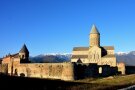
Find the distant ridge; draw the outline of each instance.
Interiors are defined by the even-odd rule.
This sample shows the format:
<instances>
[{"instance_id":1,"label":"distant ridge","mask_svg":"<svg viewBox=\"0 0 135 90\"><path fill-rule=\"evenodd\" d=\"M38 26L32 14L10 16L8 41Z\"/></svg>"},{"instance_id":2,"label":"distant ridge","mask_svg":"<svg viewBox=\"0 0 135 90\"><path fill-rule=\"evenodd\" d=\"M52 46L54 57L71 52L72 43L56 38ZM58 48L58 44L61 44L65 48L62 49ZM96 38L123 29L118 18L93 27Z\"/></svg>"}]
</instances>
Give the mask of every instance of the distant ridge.
<instances>
[{"instance_id":1,"label":"distant ridge","mask_svg":"<svg viewBox=\"0 0 135 90\"><path fill-rule=\"evenodd\" d=\"M117 59L117 62L124 62L127 66L132 65L130 66L135 66L135 51L130 51L132 52L118 52L115 54Z\"/></svg>"},{"instance_id":2,"label":"distant ridge","mask_svg":"<svg viewBox=\"0 0 135 90\"><path fill-rule=\"evenodd\" d=\"M31 61L37 63L53 63L66 62L70 62L71 58L71 54L69 53L45 53L47 54L42 54L32 57L30 57ZM130 65L135 66L135 51L130 51L132 52L119 52L115 53L117 60L117 62L123 62L127 65Z\"/></svg>"},{"instance_id":3,"label":"distant ridge","mask_svg":"<svg viewBox=\"0 0 135 90\"><path fill-rule=\"evenodd\" d=\"M30 60L35 63L57 63L66 62L70 62L71 56L71 54L69 53L45 53L47 54L42 54L32 57L30 57Z\"/></svg>"}]
</instances>

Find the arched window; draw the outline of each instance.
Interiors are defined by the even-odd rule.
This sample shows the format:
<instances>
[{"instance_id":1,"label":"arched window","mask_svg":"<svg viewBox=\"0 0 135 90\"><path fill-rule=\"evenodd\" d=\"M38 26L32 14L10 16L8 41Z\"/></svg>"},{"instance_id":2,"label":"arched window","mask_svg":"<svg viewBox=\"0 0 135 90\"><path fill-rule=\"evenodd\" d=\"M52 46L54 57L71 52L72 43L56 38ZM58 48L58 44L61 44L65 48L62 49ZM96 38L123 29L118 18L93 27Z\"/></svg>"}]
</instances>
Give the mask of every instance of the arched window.
<instances>
[{"instance_id":1,"label":"arched window","mask_svg":"<svg viewBox=\"0 0 135 90\"><path fill-rule=\"evenodd\" d=\"M24 55L22 55L22 59L24 59Z\"/></svg>"},{"instance_id":2,"label":"arched window","mask_svg":"<svg viewBox=\"0 0 135 90\"><path fill-rule=\"evenodd\" d=\"M102 74L102 67L99 67L99 74Z\"/></svg>"}]
</instances>

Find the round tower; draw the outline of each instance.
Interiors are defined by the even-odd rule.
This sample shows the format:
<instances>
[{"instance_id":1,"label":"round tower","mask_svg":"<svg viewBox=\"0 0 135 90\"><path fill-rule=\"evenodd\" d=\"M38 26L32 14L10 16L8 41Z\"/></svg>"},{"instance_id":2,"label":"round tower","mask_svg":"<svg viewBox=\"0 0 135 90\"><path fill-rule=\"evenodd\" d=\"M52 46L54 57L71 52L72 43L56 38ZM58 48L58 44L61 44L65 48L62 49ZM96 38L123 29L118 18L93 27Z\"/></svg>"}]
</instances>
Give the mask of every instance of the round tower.
<instances>
[{"instance_id":1,"label":"round tower","mask_svg":"<svg viewBox=\"0 0 135 90\"><path fill-rule=\"evenodd\" d=\"M19 55L22 63L23 61L24 63L29 61L29 52L25 44L24 44L20 51L19 50Z\"/></svg>"},{"instance_id":2,"label":"round tower","mask_svg":"<svg viewBox=\"0 0 135 90\"><path fill-rule=\"evenodd\" d=\"M93 25L90 33L90 47L94 46L98 46L99 48L100 44L100 34L95 25Z\"/></svg>"}]
</instances>

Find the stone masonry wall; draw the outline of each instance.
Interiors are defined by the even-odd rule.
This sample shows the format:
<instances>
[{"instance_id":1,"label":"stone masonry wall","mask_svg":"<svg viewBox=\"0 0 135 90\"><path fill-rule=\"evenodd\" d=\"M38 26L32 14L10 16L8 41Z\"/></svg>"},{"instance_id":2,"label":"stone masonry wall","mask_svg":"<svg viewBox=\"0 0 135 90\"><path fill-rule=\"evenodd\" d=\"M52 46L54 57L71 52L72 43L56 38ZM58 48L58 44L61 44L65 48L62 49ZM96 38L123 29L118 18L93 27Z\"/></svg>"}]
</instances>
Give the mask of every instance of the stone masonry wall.
<instances>
[{"instance_id":1,"label":"stone masonry wall","mask_svg":"<svg viewBox=\"0 0 135 90\"><path fill-rule=\"evenodd\" d=\"M125 65L125 63L120 62L122 63L117 63L118 71L123 75L124 75L126 70Z\"/></svg>"},{"instance_id":2,"label":"stone masonry wall","mask_svg":"<svg viewBox=\"0 0 135 90\"><path fill-rule=\"evenodd\" d=\"M30 64L14 64L13 67L13 74L19 76L31 77L44 78L58 79L65 80L74 80L74 65L71 63L34 63L36 64L32 63Z\"/></svg>"},{"instance_id":3,"label":"stone masonry wall","mask_svg":"<svg viewBox=\"0 0 135 90\"><path fill-rule=\"evenodd\" d=\"M0 64L0 72L6 74L8 74L8 64Z\"/></svg>"}]
</instances>

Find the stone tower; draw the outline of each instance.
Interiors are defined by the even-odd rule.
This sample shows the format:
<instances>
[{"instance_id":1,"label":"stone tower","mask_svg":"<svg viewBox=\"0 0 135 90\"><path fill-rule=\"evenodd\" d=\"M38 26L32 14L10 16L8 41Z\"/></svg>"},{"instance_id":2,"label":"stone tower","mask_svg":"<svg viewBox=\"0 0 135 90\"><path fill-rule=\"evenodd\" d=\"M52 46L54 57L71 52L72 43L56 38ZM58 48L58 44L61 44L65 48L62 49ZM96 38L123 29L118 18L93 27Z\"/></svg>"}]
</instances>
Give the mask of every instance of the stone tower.
<instances>
[{"instance_id":1,"label":"stone tower","mask_svg":"<svg viewBox=\"0 0 135 90\"><path fill-rule=\"evenodd\" d=\"M97 29L95 25L93 25L90 33L90 47L94 46L98 46L99 48L100 44L100 34Z\"/></svg>"},{"instance_id":2,"label":"stone tower","mask_svg":"<svg viewBox=\"0 0 135 90\"><path fill-rule=\"evenodd\" d=\"M100 41L100 34L95 25L93 25L90 33L90 45L89 50L88 54L89 52L88 57L88 63L97 63L99 66L101 63L101 54Z\"/></svg>"},{"instance_id":3,"label":"stone tower","mask_svg":"<svg viewBox=\"0 0 135 90\"><path fill-rule=\"evenodd\" d=\"M20 61L21 63L25 63L29 62L29 52L25 44L24 44L20 51L19 52Z\"/></svg>"}]
</instances>

